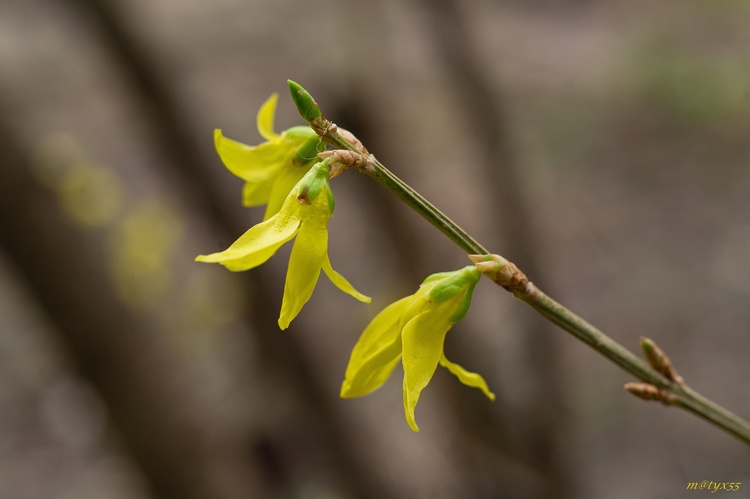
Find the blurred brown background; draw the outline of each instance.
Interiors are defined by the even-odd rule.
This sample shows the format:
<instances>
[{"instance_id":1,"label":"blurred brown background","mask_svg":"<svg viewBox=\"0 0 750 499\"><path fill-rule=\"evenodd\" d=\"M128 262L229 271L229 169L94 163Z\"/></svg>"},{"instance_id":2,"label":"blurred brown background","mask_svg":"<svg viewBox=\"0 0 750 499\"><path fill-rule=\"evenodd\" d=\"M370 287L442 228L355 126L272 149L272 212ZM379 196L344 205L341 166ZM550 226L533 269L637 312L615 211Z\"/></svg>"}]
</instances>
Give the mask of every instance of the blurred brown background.
<instances>
[{"instance_id":1,"label":"blurred brown background","mask_svg":"<svg viewBox=\"0 0 750 499\"><path fill-rule=\"evenodd\" d=\"M344 295L322 277L312 299L287 332L276 329L288 247L260 269L238 274L192 262L195 255L223 249L263 214L240 206L241 181L224 169L213 150L212 129L247 143L259 143L254 114L272 91L281 93L277 130L301 123L285 93L287 77L309 88L329 117L357 134L378 158L494 251L518 263L538 286L633 350L641 334L656 339L693 387L746 418L750 416L750 32L750 2L743 0L594 1L389 1L3 0L0 4L0 499L293 498L668 498L699 493L685 490L688 481L735 481L750 489L750 454L746 445L683 411L637 400L621 389L631 377L555 328L491 283L479 283L470 315L448 335L448 357L484 375L499 398L493 404L440 369L418 405L419 435L404 422L399 370L383 389L365 398L343 401L337 396L350 350L369 319L390 301L413 292L425 275L469 264L461 251L363 175L351 173L334 180L337 210L330 225L332 265L375 300L368 307Z\"/></svg>"}]
</instances>

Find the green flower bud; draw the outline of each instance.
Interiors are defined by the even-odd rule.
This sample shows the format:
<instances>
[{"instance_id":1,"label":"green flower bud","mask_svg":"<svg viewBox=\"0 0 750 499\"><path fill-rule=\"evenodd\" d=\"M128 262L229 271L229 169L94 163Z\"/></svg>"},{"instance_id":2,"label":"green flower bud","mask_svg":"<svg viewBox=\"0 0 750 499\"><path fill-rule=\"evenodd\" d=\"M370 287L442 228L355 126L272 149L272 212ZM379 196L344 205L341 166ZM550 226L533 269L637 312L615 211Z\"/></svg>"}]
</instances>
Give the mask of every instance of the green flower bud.
<instances>
[{"instance_id":1,"label":"green flower bud","mask_svg":"<svg viewBox=\"0 0 750 499\"><path fill-rule=\"evenodd\" d=\"M288 84L292 98L299 113L308 123L316 119L320 119L322 116L320 109L317 103L313 98L302 86L291 80L288 80Z\"/></svg>"}]
</instances>

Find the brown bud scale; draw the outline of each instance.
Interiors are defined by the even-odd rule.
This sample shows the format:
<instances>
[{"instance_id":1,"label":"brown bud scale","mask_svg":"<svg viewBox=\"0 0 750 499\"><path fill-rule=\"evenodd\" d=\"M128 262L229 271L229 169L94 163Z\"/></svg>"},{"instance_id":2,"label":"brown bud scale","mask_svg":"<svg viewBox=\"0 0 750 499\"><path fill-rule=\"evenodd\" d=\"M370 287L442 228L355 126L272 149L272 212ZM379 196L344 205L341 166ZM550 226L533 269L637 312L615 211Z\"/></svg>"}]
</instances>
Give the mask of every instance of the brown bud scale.
<instances>
[{"instance_id":1,"label":"brown bud scale","mask_svg":"<svg viewBox=\"0 0 750 499\"><path fill-rule=\"evenodd\" d=\"M641 336L640 343L644 356L649 364L656 370L670 380L678 383L682 383L683 379L676 371L669 358L661 348L652 340Z\"/></svg>"},{"instance_id":2,"label":"brown bud scale","mask_svg":"<svg viewBox=\"0 0 750 499\"><path fill-rule=\"evenodd\" d=\"M360 152L365 155L369 153L367 150L359 139L353 134L349 131L342 128L338 128L338 131L342 138L344 138L347 142L353 146Z\"/></svg>"},{"instance_id":3,"label":"brown bud scale","mask_svg":"<svg viewBox=\"0 0 750 499\"><path fill-rule=\"evenodd\" d=\"M644 400L650 400L659 401L667 405L671 405L673 403L673 399L671 395L665 391L651 384L642 382L631 382L624 385L625 389L632 394Z\"/></svg>"},{"instance_id":4,"label":"brown bud scale","mask_svg":"<svg viewBox=\"0 0 750 499\"><path fill-rule=\"evenodd\" d=\"M469 255L469 257L475 264L478 270L486 275L500 286L509 291L515 293L521 293L525 292L529 281L526 276L516 265L499 255L493 254L491 255Z\"/></svg>"},{"instance_id":5,"label":"brown bud scale","mask_svg":"<svg viewBox=\"0 0 750 499\"><path fill-rule=\"evenodd\" d=\"M356 152L347 150L334 150L330 151L325 151L318 154L318 157L322 159L329 159L330 171L329 177L334 178L351 167L360 168L367 164L368 158L365 156Z\"/></svg>"}]
</instances>

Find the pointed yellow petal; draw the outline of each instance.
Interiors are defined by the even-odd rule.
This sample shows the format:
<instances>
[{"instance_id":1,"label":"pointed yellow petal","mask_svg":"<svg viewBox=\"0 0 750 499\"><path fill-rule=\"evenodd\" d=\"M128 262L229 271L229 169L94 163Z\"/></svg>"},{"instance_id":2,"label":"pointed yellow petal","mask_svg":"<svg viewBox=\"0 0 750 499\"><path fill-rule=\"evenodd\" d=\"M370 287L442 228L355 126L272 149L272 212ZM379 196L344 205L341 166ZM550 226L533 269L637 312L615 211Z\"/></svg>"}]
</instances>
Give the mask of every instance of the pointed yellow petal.
<instances>
[{"instance_id":1,"label":"pointed yellow petal","mask_svg":"<svg viewBox=\"0 0 750 499\"><path fill-rule=\"evenodd\" d=\"M450 300L437 305L432 304L406 323L402 332L402 362L404 370L403 391L405 413L408 424L415 432L419 431L415 421L415 409L419 399L421 391L426 387L433 375L442 356L445 336L452 325L449 320L455 307Z\"/></svg>"},{"instance_id":2,"label":"pointed yellow petal","mask_svg":"<svg viewBox=\"0 0 750 499\"><path fill-rule=\"evenodd\" d=\"M307 168L289 165L281 169L276 177L271 182L271 186L266 202L268 203L265 211L264 220L266 220L278 212L286 198L309 169Z\"/></svg>"},{"instance_id":3,"label":"pointed yellow petal","mask_svg":"<svg viewBox=\"0 0 750 499\"><path fill-rule=\"evenodd\" d=\"M305 216L301 223L290 257L287 273L281 311L278 322L281 329L286 329L290 323L299 313L306 302L310 299L320 274L322 264L327 252L328 238L326 225L328 217L310 216L308 211L311 207L307 206Z\"/></svg>"},{"instance_id":4,"label":"pointed yellow petal","mask_svg":"<svg viewBox=\"0 0 750 499\"><path fill-rule=\"evenodd\" d=\"M300 210L301 206L294 196L289 196L277 215L264 222L254 226L246 232L225 251L207 255L197 256L196 261L208 263L219 263L232 271L248 270L264 263L286 242L294 237L300 227Z\"/></svg>"},{"instance_id":5,"label":"pointed yellow petal","mask_svg":"<svg viewBox=\"0 0 750 499\"><path fill-rule=\"evenodd\" d=\"M365 395L381 387L390 375L397 364L401 354L402 343L399 325L403 313L413 296L408 296L389 305L378 314L365 329L353 350L347 367L344 381L341 388L340 397L345 398L351 398Z\"/></svg>"},{"instance_id":6,"label":"pointed yellow petal","mask_svg":"<svg viewBox=\"0 0 750 499\"><path fill-rule=\"evenodd\" d=\"M291 160L292 155L297 153L293 143L286 141L265 142L257 146L250 146L223 136L221 130L217 129L214 133L214 141L217 152L227 169L235 175L247 181L258 182L266 180L276 174L278 170Z\"/></svg>"},{"instance_id":7,"label":"pointed yellow petal","mask_svg":"<svg viewBox=\"0 0 750 499\"><path fill-rule=\"evenodd\" d=\"M440 365L444 367L457 377L463 384L471 387L478 388L491 400L495 401L495 394L490 391L486 382L481 375L466 370L459 365L451 362L443 355L440 361Z\"/></svg>"},{"instance_id":8,"label":"pointed yellow petal","mask_svg":"<svg viewBox=\"0 0 750 499\"><path fill-rule=\"evenodd\" d=\"M325 273L331 281L336 287L360 301L366 303L371 303L371 298L358 292L344 277L332 268L328 255L326 255L322 268Z\"/></svg>"},{"instance_id":9,"label":"pointed yellow petal","mask_svg":"<svg viewBox=\"0 0 750 499\"><path fill-rule=\"evenodd\" d=\"M259 182L246 182L243 187L242 192L242 203L244 206L251 207L262 205L268 203L275 180L276 179L272 178L265 181ZM282 199L274 214L275 214L283 201ZM265 222L271 216L264 218Z\"/></svg>"},{"instance_id":10,"label":"pointed yellow petal","mask_svg":"<svg viewBox=\"0 0 750 499\"><path fill-rule=\"evenodd\" d=\"M262 137L269 141L279 138L279 135L274 132L274 118L278 97L278 93L273 93L264 103L261 107L257 115L257 127L259 132Z\"/></svg>"}]
</instances>

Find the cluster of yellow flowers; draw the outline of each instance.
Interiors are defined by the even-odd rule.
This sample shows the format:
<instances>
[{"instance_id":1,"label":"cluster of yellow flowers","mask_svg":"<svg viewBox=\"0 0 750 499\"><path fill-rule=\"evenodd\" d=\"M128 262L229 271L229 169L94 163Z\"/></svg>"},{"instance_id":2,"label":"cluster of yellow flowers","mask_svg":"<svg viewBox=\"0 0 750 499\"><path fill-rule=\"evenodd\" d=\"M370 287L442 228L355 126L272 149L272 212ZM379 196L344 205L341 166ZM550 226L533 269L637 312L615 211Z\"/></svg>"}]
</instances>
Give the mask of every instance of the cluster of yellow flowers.
<instances>
[{"instance_id":1,"label":"cluster of yellow flowers","mask_svg":"<svg viewBox=\"0 0 750 499\"><path fill-rule=\"evenodd\" d=\"M370 298L360 293L342 276L332 269L327 252L328 241L327 224L334 210L334 200L329 180L331 173L330 158L320 160L317 155L321 141L310 127L293 127L278 135L274 130L274 117L278 97L275 93L262 106L257 116L258 131L266 141L257 146L249 146L224 137L219 129L214 132L215 147L225 166L234 174L246 181L242 195L245 206L267 205L264 220L251 228L224 251L195 258L199 262L219 263L232 271L248 270L265 263L285 243L296 237L289 261L279 322L280 329L286 329L310 298L322 270L339 289L361 301L369 303ZM434 274L426 278L415 293L387 306L372 320L353 349L341 390L341 398L364 396L379 388L388 378L400 359L404 370L403 391L406 420L413 431L418 431L414 414L421 391L425 388L439 365L445 367L466 385L478 388L491 400L495 398L483 378L448 360L443 351L445 336L450 328L464 317L469 308L473 291L482 274L474 265L456 271Z\"/></svg>"}]
</instances>

